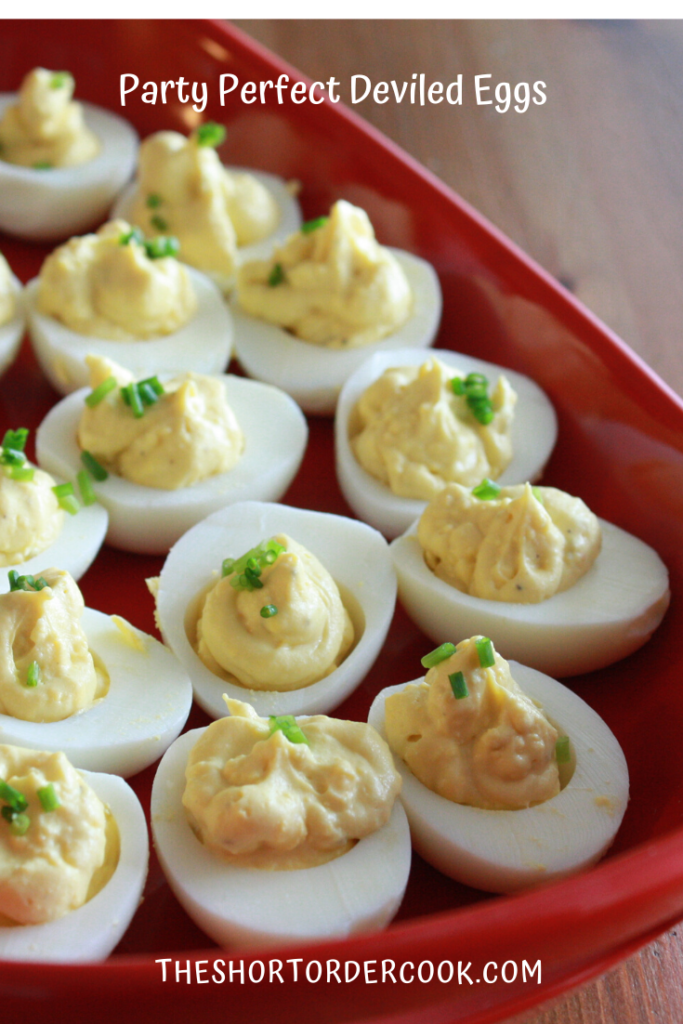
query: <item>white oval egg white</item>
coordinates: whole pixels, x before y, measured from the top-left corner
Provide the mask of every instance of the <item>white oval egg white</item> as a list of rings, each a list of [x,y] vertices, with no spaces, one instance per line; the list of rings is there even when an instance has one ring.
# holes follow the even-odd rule
[[[390,820],[383,828],[360,840],[351,850],[336,859],[315,867],[284,872],[232,866],[205,848],[189,826],[182,803],[187,757],[203,730],[197,729],[182,735],[165,754],[154,780],[151,802],[151,818],[155,847],[162,869],[176,897],[194,922],[218,943],[263,946],[341,937],[384,927],[398,911],[408,879],[411,856],[409,826],[399,799],[395,801]]]
[[[67,570],[76,581],[80,579],[91,565],[103,544],[107,530],[108,520],[107,512],[99,503],[81,507],[75,516],[65,512],[61,533],[54,542],[42,551],[23,562],[0,567],[0,594],[10,590],[8,574],[11,569],[16,569],[20,575],[33,575],[47,567],[54,566]],[[53,474],[56,484],[65,482],[63,477]]]
[[[83,101],[85,125],[97,136],[102,148],[94,159],[76,166],[42,170],[16,165],[0,160],[0,230],[30,241],[58,241],[82,232],[105,219],[106,213],[114,198],[133,173],[137,156],[138,136],[132,126],[118,115]],[[0,94],[0,119],[7,106],[17,101],[15,94]]]
[[[160,575],[157,602],[158,621],[163,636],[191,677],[196,702],[213,718],[225,717],[224,695],[250,703],[261,716],[327,713],[338,705],[363,681],[379,653],[393,617],[396,594],[396,580],[387,544],[377,532],[356,520],[282,505],[246,502],[220,510],[186,533],[171,550]],[[196,654],[186,634],[185,621],[189,603],[220,573],[223,558],[239,557],[258,543],[280,533],[287,534],[310,550],[353,600],[364,620],[361,637],[341,665],[326,677],[306,687],[285,692],[253,690],[226,681],[212,673]],[[350,607],[352,621],[356,612]]]
[[[307,413],[333,415],[343,383],[373,354],[387,350],[425,348],[431,345],[438,331],[441,315],[442,299],[439,281],[434,269],[427,261],[404,251],[390,248],[408,278],[414,297],[415,305],[409,320],[389,336],[377,342],[343,350],[312,344],[299,339],[285,329],[250,316],[241,309],[236,298],[231,299],[231,307],[235,323],[235,343],[236,355],[246,372],[254,378],[277,384],[295,398]]]
[[[296,474],[306,447],[308,430],[305,418],[295,402],[283,392],[273,387],[232,375],[221,375],[227,399],[245,436],[245,449],[239,462],[228,472],[210,477],[191,486],[171,491],[139,485],[112,474],[103,482],[92,481],[97,498],[109,512],[108,544],[125,550],[164,555],[180,536],[205,517],[226,505],[249,499],[275,501],[283,494]],[[36,434],[36,456],[43,467],[72,479],[82,467],[76,436],[78,424],[89,389],[82,389],[59,402],[46,416]]]
[[[16,307],[13,317],[4,324],[0,325],[0,374],[4,373],[14,360],[18,352],[25,329],[26,321],[24,306],[23,291],[21,283],[13,274],[11,280],[12,289],[16,298]]]
[[[192,702],[192,690],[189,678],[175,656],[158,641],[121,619],[122,629],[117,626],[110,616],[86,607],[81,621],[91,652],[101,660],[109,676],[109,691],[91,707],[58,722],[31,722],[0,714],[0,742],[34,749],[63,752],[76,768],[130,777],[156,761],[180,733],[188,717]]]
[[[403,533],[425,508],[427,501],[398,496],[364,469],[356,460],[349,441],[348,430],[349,417],[363,392],[390,367],[421,365],[433,356],[466,375],[471,372],[483,373],[493,386],[501,374],[505,375],[518,396],[512,428],[513,459],[497,481],[501,486],[535,480],[540,476],[555,444],[557,433],[557,419],[553,406],[541,388],[528,377],[503,367],[448,350],[435,350],[431,354],[414,348],[410,350],[383,352],[371,357],[347,381],[340,396],[335,419],[335,444],[337,477],[345,498],[357,515],[390,538]]]
[[[40,313],[37,307],[39,280],[35,278],[27,284],[25,292],[30,334],[34,351],[41,368],[52,385],[60,394],[65,395],[88,384],[89,372],[84,359],[90,354],[108,358],[126,367],[138,379],[164,372],[172,374],[190,371],[207,374],[221,373],[231,358],[234,332],[232,318],[218,289],[206,275],[187,267],[198,299],[198,308],[191,320],[183,327],[169,335],[135,341],[120,341],[83,335],[70,329],[53,317]]]
[[[117,867],[106,885],[88,902],[57,920],[38,925],[0,926],[0,960],[66,963],[75,963],[101,960],[108,956],[125,933],[139,905],[147,874],[149,849],[146,821],[137,796],[126,782],[117,776],[82,771],[83,777],[110,810],[117,823],[120,841],[120,853]]]
[[[495,601],[467,595],[436,576],[427,566],[416,534],[417,523],[390,545],[399,584],[399,597],[408,614],[423,632],[438,643],[445,636],[483,634],[490,637],[501,654],[552,675],[562,677],[595,671],[627,656],[644,644],[661,622],[670,599],[667,569],[655,551],[637,538],[607,521],[600,520],[603,541],[601,552],[591,568],[572,587],[541,602],[526,604]]]
[[[274,246],[280,245],[293,233],[299,230],[302,222],[301,210],[297,199],[291,194],[287,181],[279,176],[267,172],[226,164],[226,169],[232,173],[248,173],[257,179],[271,194],[276,202],[281,217],[273,233],[259,241],[237,249],[237,262],[242,263],[250,260],[268,258]],[[129,221],[137,191],[137,183],[133,182],[123,192],[112,209],[110,219],[121,218]],[[225,294],[234,287],[234,278],[219,274],[206,273]]]
[[[395,763],[404,780],[400,797],[408,815],[414,849],[426,860],[443,873],[467,885],[491,892],[510,892],[559,879],[589,867],[605,855],[619,828],[628,803],[629,781],[627,764],[619,743],[604,721],[582,699],[553,679],[521,664],[510,662],[511,673],[524,692],[539,704],[560,731],[570,737],[574,772],[556,797],[528,809],[492,811],[454,803],[433,792],[416,778],[402,759],[395,755]],[[371,706],[368,721],[384,737],[385,697],[403,689],[406,683],[382,689]]]

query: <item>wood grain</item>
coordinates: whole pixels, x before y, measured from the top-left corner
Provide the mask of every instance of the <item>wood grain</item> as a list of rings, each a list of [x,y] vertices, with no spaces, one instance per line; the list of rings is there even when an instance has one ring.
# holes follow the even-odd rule
[[[449,184],[569,288],[651,365],[681,395],[683,385],[683,22],[537,22],[259,21],[236,21],[237,25],[316,80],[334,77],[347,84],[352,74],[365,74],[373,81],[410,80],[413,72],[425,72],[430,80],[451,81],[460,72],[470,84],[474,75],[492,74],[491,82],[546,82],[548,102],[522,113],[496,113],[492,106],[476,106],[471,95],[461,107],[360,104],[354,108]],[[514,1024],[673,1024],[683,1020],[683,930],[675,929],[599,979],[541,1009],[514,1018]]]

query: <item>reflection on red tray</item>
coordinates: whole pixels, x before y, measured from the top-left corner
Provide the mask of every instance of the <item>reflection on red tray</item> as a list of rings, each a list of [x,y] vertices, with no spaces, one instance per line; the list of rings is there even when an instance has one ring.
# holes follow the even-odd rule
[[[218,104],[218,76],[228,70],[243,80],[272,79],[294,71],[233,29],[200,22],[92,22],[4,22],[0,39],[0,92],[14,89],[26,71],[37,64],[72,70],[80,97],[119,111],[119,74],[134,73],[143,81],[176,78],[209,82],[210,101],[203,116],[229,124],[229,160],[301,180],[304,215],[317,216],[341,195],[367,209],[383,243],[404,247],[430,260],[439,272],[444,295],[444,319],[437,342],[532,375],[551,397],[560,417],[560,439],[544,481],[580,495],[600,515],[643,538],[660,552],[671,572],[672,605],[655,641],[620,665],[574,681],[575,689],[605,718],[625,750],[631,774],[632,799],[616,844],[606,860],[587,874],[528,894],[494,899],[459,886],[416,859],[406,899],[396,922],[384,933],[311,947],[247,953],[214,949],[178,906],[153,858],[145,900],[116,954],[106,964],[75,967],[0,965],[0,993],[6,1019],[45,1020],[53,1016],[51,999],[68,999],[73,1019],[249,1021],[255,1016],[279,1023],[318,1017],[326,1021],[492,1021],[540,1000],[602,970],[683,914],[683,771],[678,726],[683,707],[674,640],[683,627],[683,608],[678,597],[683,575],[683,405],[637,358],[561,288],[436,179],[358,118],[337,106],[241,104],[233,92],[224,109]],[[519,963],[520,978],[509,984],[419,982],[366,984],[362,977],[347,985],[306,982],[303,969],[310,960],[373,961],[381,979],[381,961],[455,961],[473,964],[468,975],[477,979],[488,961]],[[153,631],[152,607],[143,579],[158,572],[161,560],[104,550],[82,583],[87,604],[104,611],[122,613],[143,629]],[[284,982],[206,984],[161,982],[161,957],[195,960],[251,960],[302,958],[296,983],[289,965]],[[334,477],[331,422],[317,420],[302,469],[284,500],[292,504],[348,514]],[[363,718],[377,689],[402,680],[429,644],[398,609],[380,664],[337,714]],[[26,344],[20,360],[0,383],[1,426],[36,425],[57,397],[41,378]],[[143,104],[137,91],[123,111],[143,135],[161,128],[188,129],[188,107]],[[46,250],[3,238],[0,246],[23,281],[36,274]],[[541,959],[543,985],[521,981],[521,965]],[[144,805],[148,807],[152,768],[133,781]],[[206,717],[195,709],[188,726],[202,725]]]

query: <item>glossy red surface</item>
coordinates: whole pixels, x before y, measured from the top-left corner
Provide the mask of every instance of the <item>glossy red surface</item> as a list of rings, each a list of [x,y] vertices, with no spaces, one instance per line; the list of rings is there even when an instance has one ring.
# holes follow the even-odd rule
[[[218,103],[218,75],[233,71],[242,81],[298,74],[236,31],[213,23],[175,22],[4,22],[0,36],[0,91],[12,91],[26,71],[37,64],[74,71],[79,96],[119,111],[119,73],[136,73],[142,82],[176,77],[209,82],[210,100],[203,117],[224,121],[230,128],[224,159],[300,179],[305,215],[318,216],[339,195],[366,207],[383,242],[407,248],[432,261],[441,277],[446,307],[438,343],[528,372],[547,390],[559,412],[560,438],[544,481],[582,496],[598,514],[639,535],[658,550],[671,571],[672,605],[655,641],[620,665],[570,682],[606,720],[624,747],[631,774],[631,801],[616,844],[604,862],[584,875],[516,897],[490,898],[447,880],[416,857],[406,898],[397,921],[384,933],[304,948],[250,952],[217,950],[191,923],[172,896],[154,859],[143,902],[128,933],[109,962],[76,968],[0,964],[0,1000],[6,1020],[51,1021],[56,1006],[68,1003],[70,1020],[246,1022],[251,1020],[351,1022],[491,1022],[589,978],[683,915],[683,760],[680,756],[681,664],[678,641],[683,625],[683,405],[655,375],[563,289],[430,174],[354,115],[333,105],[243,105],[232,96],[224,109]],[[160,560],[104,550],[81,584],[88,604],[107,612],[123,613],[142,629],[153,630],[152,607],[143,579],[159,570]],[[302,977],[308,961],[367,961],[456,962],[454,982],[377,983],[315,984]],[[331,423],[312,420],[311,442],[302,468],[285,501],[326,511],[347,512],[334,478]],[[380,687],[406,679],[428,643],[398,609],[380,665],[337,714],[363,718],[372,697]],[[210,983],[162,981],[161,957],[180,958],[180,964],[209,961],[241,962],[302,957],[296,982],[290,966],[283,971],[284,983]],[[40,377],[26,344],[19,361],[0,382],[0,427],[37,424],[57,397]],[[139,91],[123,112],[141,132],[190,126],[187,107],[142,104]],[[542,962],[542,982],[476,983],[487,961]],[[45,250],[2,238],[0,246],[23,281],[37,273]],[[133,781],[147,808],[153,768]],[[457,984],[457,962],[469,963],[472,983]],[[195,708],[189,726],[206,720]]]

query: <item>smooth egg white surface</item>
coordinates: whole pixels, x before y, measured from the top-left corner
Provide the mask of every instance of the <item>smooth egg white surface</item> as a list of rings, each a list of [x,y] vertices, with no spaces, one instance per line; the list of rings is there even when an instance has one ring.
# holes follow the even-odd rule
[[[326,714],[341,703],[361,683],[379,654],[393,617],[396,595],[396,580],[387,544],[377,532],[353,519],[280,505],[246,502],[220,510],[186,533],[172,549],[161,572],[157,601],[157,614],[162,635],[191,677],[196,701],[213,718],[225,717],[224,695],[250,703],[261,716],[288,714]],[[187,636],[185,623],[189,604],[214,579],[218,579],[224,557],[239,557],[257,544],[279,533],[286,533],[313,553],[357,606],[348,609],[357,632],[363,630],[350,653],[338,668],[315,684],[285,692],[254,690],[226,681],[209,670],[196,653]]]
[[[108,523],[107,511],[99,503],[88,506],[82,506],[75,516],[65,512],[61,532],[54,542],[42,551],[23,562],[0,567],[0,594],[10,590],[8,574],[11,569],[15,569],[22,575],[33,575],[49,566],[55,566],[67,570],[76,581],[82,577],[94,560],[104,541]],[[63,477],[53,474],[56,484],[65,482]],[[77,496],[79,490],[74,486]]]
[[[188,717],[192,702],[192,689],[189,677],[173,654],[158,641],[125,622],[123,632],[108,615],[86,607],[81,621],[91,652],[101,660],[109,676],[109,692],[92,706],[58,722],[31,722],[0,714],[0,742],[38,750],[62,751],[76,768],[130,777],[156,761],[180,733]]]
[[[103,482],[92,481],[94,491],[109,514],[108,543],[115,547],[136,552],[163,554],[190,528],[216,510],[232,503],[249,499],[272,501],[280,498],[296,475],[306,447],[308,430],[305,418],[295,402],[276,388],[232,375],[222,375],[227,400],[245,436],[245,449],[238,463],[229,472],[212,476],[191,486],[171,491],[137,484],[112,474]],[[73,480],[82,466],[76,435],[85,397],[91,389],[83,389],[62,400],[46,416],[36,434],[37,459],[44,468]]]
[[[40,313],[37,307],[39,280],[35,278],[27,284],[25,294],[32,345],[41,368],[52,385],[63,396],[88,384],[90,375],[84,358],[90,354],[108,358],[126,367],[138,379],[161,373],[175,374],[191,371],[206,374],[222,373],[231,358],[234,332],[232,318],[218,289],[206,275],[187,267],[198,301],[198,308],[191,320],[182,328],[168,335],[135,341],[120,341],[83,335],[70,329],[53,317]]]
[[[527,809],[494,811],[457,804],[433,792],[416,778],[402,759],[395,755],[396,765],[404,780],[400,797],[409,818],[413,845],[421,856],[443,873],[467,885],[491,892],[510,892],[559,879],[589,867],[602,857],[614,840],[625,812],[629,794],[628,767],[619,743],[604,721],[581,699],[553,678],[512,661],[511,673],[524,692],[542,707],[555,726],[570,738],[573,774],[556,797]],[[385,697],[404,689],[405,683],[382,690],[371,706],[368,720],[384,738]]]
[[[448,350],[434,350],[432,354],[414,349],[385,352],[375,355],[361,366],[345,384],[339,399],[335,420],[335,444],[337,477],[345,498],[357,515],[391,539],[403,533],[425,508],[427,501],[398,496],[364,469],[355,458],[349,441],[348,426],[350,416],[363,392],[390,367],[421,365],[433,356],[465,375],[471,372],[483,373],[493,386],[501,374],[505,375],[518,396],[512,428],[513,459],[496,481],[501,486],[535,480],[540,476],[555,444],[557,433],[557,419],[553,406],[541,388],[526,376],[505,368]]]
[[[137,797],[128,784],[116,776],[82,771],[83,777],[110,810],[117,824],[120,843],[120,853],[117,867],[107,884],[87,903],[56,920],[38,925],[0,926],[0,960],[75,963],[101,960],[108,956],[118,943],[127,929],[138,907],[147,875],[149,848],[145,817]]]
[[[404,251],[390,248],[408,278],[414,297],[414,310],[409,320],[390,335],[374,343],[346,349],[334,349],[302,341],[283,328],[252,317],[241,309],[235,297],[231,303],[235,326],[235,343],[236,355],[246,372],[254,378],[277,384],[295,398],[307,413],[333,415],[343,383],[373,354],[387,350],[425,348],[432,344],[438,330],[441,316],[442,299],[439,281],[434,268],[425,260]]]
[[[274,231],[259,242],[237,248],[237,264],[251,260],[268,258],[274,246],[280,245],[293,233],[299,230],[302,222],[301,210],[298,201],[291,193],[287,182],[279,176],[266,172],[238,166],[226,165],[226,169],[232,173],[248,173],[258,180],[272,195],[277,205],[280,218]],[[132,182],[125,190],[117,201],[111,212],[110,219],[122,218],[129,221],[138,187],[136,182]],[[234,284],[234,278],[219,274],[207,274],[223,292],[229,292]]]
[[[597,670],[625,657],[643,645],[661,622],[670,599],[667,569],[655,551],[637,538],[607,521],[600,520],[603,541],[601,552],[591,568],[572,587],[541,602],[525,604],[490,600],[470,596],[438,578],[427,566],[416,534],[417,522],[390,546],[399,582],[399,597],[408,614],[423,632],[437,642],[450,635],[487,635],[505,659],[513,658],[540,671],[561,677]]]
[[[16,308],[12,319],[0,326],[0,374],[4,373],[14,360],[18,352],[25,329],[26,320],[24,307],[22,283],[12,274],[11,282],[16,299]]]
[[[102,147],[95,158],[79,165],[43,170],[20,166],[0,160],[0,230],[30,241],[57,241],[85,231],[99,221],[104,221],[111,202],[133,173],[137,155],[138,135],[130,124],[114,113],[81,101],[86,125],[97,137]],[[16,102],[16,94],[0,94],[0,119],[8,106]]]
[[[386,826],[359,841],[351,850],[336,859],[315,867],[284,872],[232,866],[205,848],[189,826],[182,803],[187,757],[203,730],[198,729],[182,735],[164,755],[152,786],[151,819],[156,851],[163,870],[176,897],[197,925],[222,946],[237,943],[247,946],[281,944],[341,937],[384,927],[397,912],[407,884],[411,858],[410,837],[406,815],[398,798]]]

